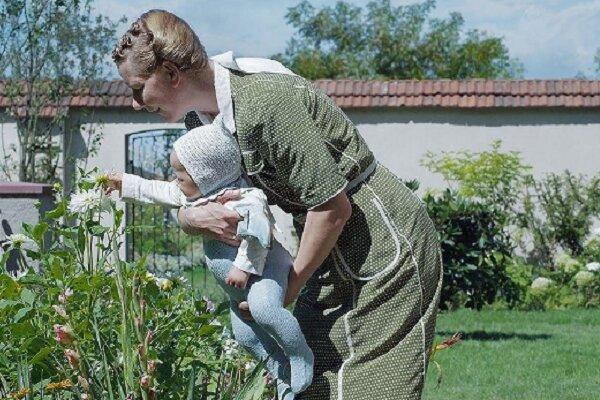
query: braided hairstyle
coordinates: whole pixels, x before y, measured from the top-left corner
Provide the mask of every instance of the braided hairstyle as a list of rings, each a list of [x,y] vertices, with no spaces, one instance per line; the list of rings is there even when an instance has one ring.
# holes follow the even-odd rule
[[[205,49],[195,33],[184,20],[167,11],[154,9],[146,12],[137,19],[119,40],[112,53],[112,57],[117,66],[130,57],[137,74],[143,77],[149,77],[163,61],[167,60],[175,64],[182,71],[187,70],[200,71],[207,65],[208,59]]]

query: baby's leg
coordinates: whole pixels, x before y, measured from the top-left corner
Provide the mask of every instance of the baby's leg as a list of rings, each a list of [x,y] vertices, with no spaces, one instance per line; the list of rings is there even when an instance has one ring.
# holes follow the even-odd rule
[[[268,259],[262,276],[252,280],[248,295],[248,302],[251,313],[256,322],[276,340],[289,358],[291,369],[291,386],[294,393],[299,393],[308,387],[312,380],[314,357],[312,352],[308,345],[297,321],[290,311],[284,308],[283,304],[289,271],[291,266],[291,259],[279,243],[275,242]]]
[[[231,301],[230,308],[231,323],[235,340],[249,352],[255,359],[260,360],[267,358],[266,368],[276,380],[279,400],[294,400],[294,395],[289,385],[290,379],[290,366],[286,356],[276,341],[255,322],[243,319],[240,313],[236,302]]]

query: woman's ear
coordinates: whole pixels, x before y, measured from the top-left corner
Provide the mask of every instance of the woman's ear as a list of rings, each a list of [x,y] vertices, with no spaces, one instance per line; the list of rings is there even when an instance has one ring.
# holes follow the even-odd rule
[[[169,82],[172,87],[176,88],[180,84],[182,76],[181,77],[181,72],[177,66],[173,63],[171,61],[165,60],[162,64],[162,65],[165,69],[169,77]]]

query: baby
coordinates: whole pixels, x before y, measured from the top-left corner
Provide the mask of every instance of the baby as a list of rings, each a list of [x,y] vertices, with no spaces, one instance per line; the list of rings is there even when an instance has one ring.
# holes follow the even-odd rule
[[[277,380],[279,399],[292,400],[295,394],[303,391],[312,382],[314,355],[308,346],[297,321],[283,305],[289,272],[292,265],[290,254],[271,236],[274,220],[268,206],[266,197],[262,190],[249,186],[241,171],[241,154],[235,138],[226,130],[218,116],[212,124],[193,129],[176,140],[170,158],[171,165],[175,171],[176,179],[170,182],[144,179],[136,175],[115,173],[109,175],[109,188],[120,190],[123,200],[177,207],[191,207],[212,201],[229,189],[240,189],[240,199],[226,202],[225,206],[238,212],[243,219],[238,223],[237,234],[242,241],[238,249],[216,240],[204,237],[204,248],[207,266],[230,297],[230,310],[233,333],[236,340],[258,359],[268,358],[266,367]],[[247,321],[240,316],[237,302],[247,300],[254,321]]]

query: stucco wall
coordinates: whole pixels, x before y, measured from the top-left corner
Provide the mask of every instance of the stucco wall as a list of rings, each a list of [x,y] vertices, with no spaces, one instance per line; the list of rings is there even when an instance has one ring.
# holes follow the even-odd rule
[[[419,164],[426,151],[435,152],[461,150],[481,151],[487,149],[495,139],[503,140],[503,149],[521,152],[525,161],[533,166],[534,174],[539,175],[548,172],[558,172],[568,168],[573,172],[591,175],[600,172],[600,110],[575,108],[459,109],[424,108],[371,108],[367,109],[346,109],[347,116],[354,122],[379,161],[403,179],[418,179],[421,183],[421,190],[430,187],[444,187],[444,182],[440,176],[432,174]],[[100,123],[103,137],[97,156],[89,158],[87,168],[98,166],[101,170],[125,171],[125,141],[128,134],[151,129],[184,128],[182,123],[173,124],[162,122],[159,115],[119,108],[94,110],[93,114],[72,113],[72,120],[87,119]],[[67,139],[67,145],[74,156],[82,158],[86,156],[87,137],[85,129]],[[14,121],[0,120],[0,131],[7,147],[11,141],[16,142]],[[285,230],[291,226],[291,221],[276,210],[280,226]],[[73,163],[66,162],[65,179],[73,172]],[[293,248],[293,239],[288,237],[289,248]]]
[[[354,122],[379,161],[403,179],[418,179],[421,183],[421,188],[445,186],[442,178],[429,172],[419,162],[427,151],[434,152],[464,150],[479,151],[488,149],[493,140],[502,139],[504,150],[520,151],[524,160],[532,166],[535,175],[568,169],[574,172],[590,175],[600,173],[600,110],[556,109],[495,109],[491,110],[429,109],[399,110],[347,110],[350,119]]]
[[[19,164],[17,155],[19,153],[11,150],[11,147],[18,149],[17,125],[15,120],[7,116],[4,109],[0,108],[0,161],[3,165],[0,171],[0,181],[9,181],[4,170],[4,165],[10,166]]]

